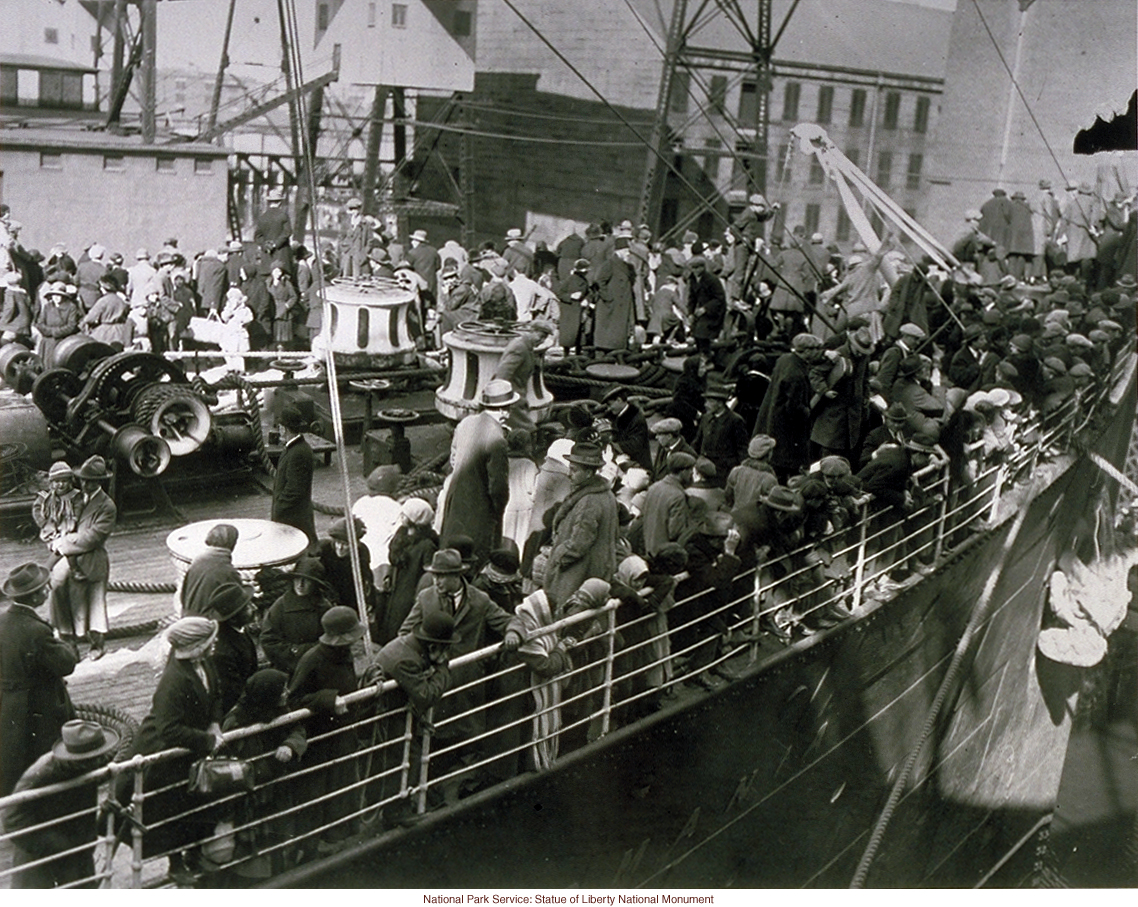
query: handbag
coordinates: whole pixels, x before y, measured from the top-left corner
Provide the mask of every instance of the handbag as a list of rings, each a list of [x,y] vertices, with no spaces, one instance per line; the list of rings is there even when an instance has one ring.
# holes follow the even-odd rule
[[[190,768],[187,789],[192,794],[215,796],[221,796],[241,792],[251,792],[255,786],[254,768],[252,763],[240,759],[205,757],[193,763]]]

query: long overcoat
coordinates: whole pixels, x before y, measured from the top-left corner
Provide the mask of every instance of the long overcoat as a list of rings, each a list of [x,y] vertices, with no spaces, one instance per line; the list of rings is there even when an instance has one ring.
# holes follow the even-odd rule
[[[860,445],[866,414],[866,402],[868,398],[868,388],[869,356],[852,356],[847,343],[837,351],[853,365],[832,388],[838,396],[832,398],[823,398],[815,414],[810,439],[824,448],[839,450],[850,450]]]
[[[487,413],[477,413],[463,419],[456,427],[451,448],[452,471],[443,511],[441,527],[442,545],[447,546],[456,535],[467,535],[473,540],[475,555],[483,561],[500,544],[503,516],[509,497],[509,473],[507,449],[504,431],[495,419]]]
[[[642,514],[643,518],[645,551],[651,557],[666,544],[680,541],[689,528],[690,514],[686,495],[682,484],[675,475],[667,475],[649,486],[644,498]]]
[[[808,462],[811,427],[810,412],[811,388],[807,363],[795,353],[786,353],[778,358],[756,419],[755,434],[768,434],[777,442],[771,456],[771,464],[784,469],[796,469]]]
[[[294,527],[304,532],[312,543],[317,540],[311,493],[314,468],[314,455],[305,437],[301,436],[286,446],[279,459],[274,484],[271,519]]]
[[[559,507],[553,519],[552,547],[546,570],[543,588],[555,606],[561,605],[589,578],[611,579],[616,566],[616,543],[619,523],[616,499],[606,482],[598,476],[594,476],[582,485],[574,489]]]
[[[601,264],[597,271],[596,282],[598,289],[596,305],[593,343],[597,348],[607,350],[621,350],[626,349],[634,318],[634,294],[633,287],[635,276],[632,266],[614,255]]]
[[[52,627],[29,606],[13,603],[0,616],[0,797],[11,792],[23,772],[40,756],[48,751],[58,738],[63,723],[75,716],[63,677],[70,675],[77,664],[77,653],[73,648],[54,637]]]

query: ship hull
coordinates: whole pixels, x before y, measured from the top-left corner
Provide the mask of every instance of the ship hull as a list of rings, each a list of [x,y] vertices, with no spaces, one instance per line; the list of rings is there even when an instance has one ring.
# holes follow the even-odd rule
[[[1023,840],[1054,808],[1082,671],[1047,661],[1035,648],[1057,555],[1075,545],[1107,480],[1084,456],[1070,462],[1034,494],[1022,522],[1012,516],[961,546],[949,563],[863,617],[779,654],[714,695],[663,711],[567,756],[548,772],[529,775],[462,801],[458,807],[428,815],[413,829],[391,831],[335,858],[273,880],[278,885],[456,888],[848,886],[901,770],[916,747],[921,747],[865,880],[869,886],[971,886],[983,881],[1015,842]],[[1123,463],[1132,421],[1116,418],[1095,446],[1111,462]],[[952,677],[945,679],[970,620],[975,624]],[[943,683],[943,705],[934,721],[928,717]],[[1133,387],[1119,410],[1134,413]]]

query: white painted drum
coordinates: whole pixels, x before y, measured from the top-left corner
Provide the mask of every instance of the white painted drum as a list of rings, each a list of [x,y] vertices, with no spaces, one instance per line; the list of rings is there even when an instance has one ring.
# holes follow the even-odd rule
[[[451,354],[446,383],[435,392],[435,408],[447,418],[457,421],[480,410],[479,402],[482,389],[493,378],[505,348],[520,332],[513,326],[503,326],[492,322],[463,322],[453,331],[443,335],[442,341]],[[537,365],[527,385],[526,400],[531,419],[536,422],[547,417],[555,399],[544,386],[542,372],[544,350],[552,345],[552,340],[548,338],[537,350]]]
[[[417,303],[416,293],[399,286],[395,281],[381,278],[338,278],[325,288],[325,295],[330,307],[329,317],[312,343],[313,351],[326,351],[330,346],[338,363],[346,366],[375,367],[411,365],[416,361],[416,350],[409,323],[409,313],[412,305]]]

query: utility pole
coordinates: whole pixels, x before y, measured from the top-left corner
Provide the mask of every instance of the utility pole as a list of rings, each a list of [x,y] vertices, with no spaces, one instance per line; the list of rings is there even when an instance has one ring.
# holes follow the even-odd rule
[[[768,144],[769,130],[769,97],[772,85],[771,60],[773,49],[771,36],[772,0],[759,0],[757,25],[752,53],[754,60],[755,82],[755,111],[754,122],[755,136],[753,149],[754,155],[750,170],[750,179],[755,191],[761,193],[766,191],[769,154]]]
[[[228,50],[235,10],[236,0],[230,0],[227,17],[220,62],[211,101],[206,130],[212,130],[216,124],[223,86],[225,71],[229,64]]]
[[[388,92],[387,86],[377,85],[374,90],[371,114],[369,120],[366,146],[362,192],[363,212],[375,217],[379,207],[376,190],[384,116]]]
[[[143,144],[154,144],[156,129],[156,80],[157,0],[141,0],[140,10],[141,14],[142,58],[141,68],[142,90],[141,132]]]

